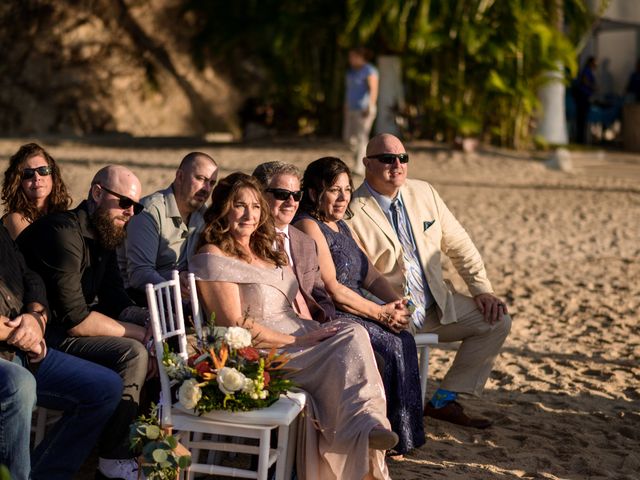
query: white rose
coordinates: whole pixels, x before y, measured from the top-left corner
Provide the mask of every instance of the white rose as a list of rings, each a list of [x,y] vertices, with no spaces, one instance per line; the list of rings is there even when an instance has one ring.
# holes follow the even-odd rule
[[[254,391],[255,391],[255,386],[254,381],[249,378],[245,378],[245,383],[242,389],[244,393],[250,393]]]
[[[226,394],[231,394],[244,388],[246,383],[246,377],[240,372],[234,368],[224,367],[218,372],[217,380],[220,390]]]
[[[179,389],[178,396],[179,402],[187,409],[194,409],[202,396],[202,392],[195,379],[186,379],[182,384]]]
[[[239,349],[251,346],[252,337],[249,331],[241,327],[229,327],[225,333],[224,338],[229,347],[233,349]]]

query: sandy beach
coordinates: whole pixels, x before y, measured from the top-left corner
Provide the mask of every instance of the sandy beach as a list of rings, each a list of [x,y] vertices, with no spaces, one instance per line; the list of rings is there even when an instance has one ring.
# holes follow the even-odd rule
[[[495,418],[495,426],[485,431],[471,430],[432,420],[426,420],[427,443],[402,460],[389,462],[393,479],[635,479],[640,478],[640,176],[640,155],[589,152],[573,156],[574,171],[567,173],[547,169],[541,161],[527,154],[496,150],[466,156],[432,144],[415,143],[406,145],[411,157],[410,176],[431,182],[470,234],[482,254],[496,293],[507,300],[515,323],[481,399],[461,399],[471,412]],[[278,142],[249,145],[206,144],[194,140],[98,139],[83,142],[48,137],[41,142],[58,161],[76,204],[86,195],[90,179],[98,168],[113,162],[129,166],[141,179],[145,195],[171,183],[178,161],[190,150],[202,150],[213,155],[222,167],[222,175],[237,170],[249,172],[262,161],[281,160],[303,166],[326,154],[349,158],[342,144],[331,142]],[[435,388],[455,353],[455,345],[434,347],[430,364],[430,392]],[[1,139],[0,144],[0,168],[5,171],[8,158],[25,139]]]

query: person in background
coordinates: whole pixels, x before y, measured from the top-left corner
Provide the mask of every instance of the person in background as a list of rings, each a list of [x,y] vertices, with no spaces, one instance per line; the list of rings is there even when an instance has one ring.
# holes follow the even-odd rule
[[[8,167],[4,174],[4,180],[1,197],[5,207],[5,214],[1,220],[14,241],[27,226],[40,217],[48,213],[58,212],[67,210],[71,203],[71,198],[62,179],[59,168],[54,159],[42,147],[35,143],[29,143],[21,146],[17,152],[10,158]]]
[[[106,423],[119,403],[122,392],[122,381],[118,375],[109,369],[47,347],[43,337],[49,317],[45,288],[41,278],[27,267],[24,258],[4,227],[0,226],[0,465],[7,465],[13,480],[70,480],[76,474],[98,440]],[[63,415],[47,433],[42,441],[30,455],[29,448],[33,408],[36,404],[43,407],[61,411]]]
[[[354,172],[360,175],[364,173],[362,162],[372,126],[376,117],[379,81],[378,71],[373,65],[367,62],[367,51],[363,46],[349,50],[348,55],[349,68],[346,74],[345,83],[344,117],[343,122],[343,139],[354,155]]]
[[[597,68],[597,63],[595,57],[589,56],[584,66],[580,71],[573,89],[573,94],[576,105],[576,126],[577,142],[582,144],[586,143],[587,135],[587,125],[589,111],[591,103],[591,99],[597,90],[595,73]]]
[[[191,152],[183,158],[175,174],[175,179],[169,187],[142,198],[141,202],[145,210],[131,219],[127,227],[127,235],[125,241],[118,249],[118,260],[128,294],[139,305],[146,305],[145,288],[146,283],[156,284],[170,279],[173,270],[179,270],[183,283],[183,292],[186,287],[186,273],[188,269],[188,260],[194,254],[195,246],[204,223],[203,216],[207,202],[217,179],[218,169],[216,162],[209,155],[199,152]]]
[[[122,242],[126,234],[125,228],[131,217],[141,212],[143,207],[139,202],[141,187],[139,180],[130,170],[122,166],[107,166],[97,172],[92,181],[87,199],[75,209],[42,217],[24,230],[17,242],[30,268],[41,275],[45,283],[52,314],[51,324],[47,330],[47,343],[64,352],[104,366],[118,373],[123,381],[124,387],[120,403],[101,438],[97,479],[112,479],[137,480],[137,463],[130,452],[128,439],[129,427],[137,416],[141,390],[148,373],[148,367],[157,363],[148,361],[148,350],[152,344],[147,311],[135,305],[126,294],[117,264],[115,250]]]
[[[630,76],[627,86],[626,90],[627,94],[631,95],[634,102],[640,102],[640,59],[638,59],[636,63],[635,69]]]
[[[457,400],[459,394],[480,395],[492,370],[493,364],[511,328],[511,320],[505,303],[494,294],[480,254],[467,233],[432,186],[426,182],[407,178],[409,157],[401,141],[392,134],[380,134],[368,143],[365,160],[366,173],[364,183],[356,190],[352,200],[353,217],[347,221],[373,263],[389,282],[398,295],[409,295],[415,307],[410,325],[413,333],[437,333],[441,342],[461,342],[454,360],[439,388],[425,407],[424,415],[468,427],[488,428],[491,424],[490,420],[468,416]],[[443,275],[441,258],[447,255],[465,282],[472,296],[450,291]]]
[[[296,228],[290,225],[298,209],[302,195],[300,184],[301,173],[296,166],[276,161],[263,163],[257,166],[252,175],[257,178],[262,186],[274,220],[276,231],[282,240],[282,245],[289,259],[290,264],[296,276],[307,308],[312,318],[321,323],[331,320],[335,317],[335,306],[326,290],[320,274],[316,244],[314,240]]]

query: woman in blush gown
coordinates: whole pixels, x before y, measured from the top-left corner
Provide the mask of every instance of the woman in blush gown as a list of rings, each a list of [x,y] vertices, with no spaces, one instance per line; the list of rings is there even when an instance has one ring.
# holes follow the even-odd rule
[[[306,317],[300,305],[304,301],[285,254],[273,248],[276,240],[275,226],[257,180],[242,173],[234,173],[221,180],[212,193],[212,203],[205,215],[205,224],[198,252],[190,262],[190,269],[196,276],[200,296],[207,314],[215,312],[218,323],[227,326],[239,325],[250,329],[257,347],[279,347],[291,357],[288,367],[292,367],[291,379],[308,394],[307,408],[298,442],[296,466],[299,479],[311,479],[389,479],[383,451],[396,445],[397,437],[389,428],[383,384],[378,371],[367,333],[362,327],[351,322],[333,321],[322,325]]]
[[[406,330],[410,315],[404,300],[400,299],[386,280],[375,268],[353,238],[349,228],[342,218],[349,213],[348,207],[353,187],[349,169],[339,158],[325,157],[311,163],[304,172],[303,185],[304,193],[295,225],[316,240],[322,279],[337,308],[339,314],[364,326],[369,333],[374,350],[383,357],[385,363],[383,377],[387,399],[387,414],[394,432],[399,435],[399,442],[394,452],[402,455],[425,444],[421,390],[416,346],[412,334]],[[365,291],[370,298],[364,298]]]

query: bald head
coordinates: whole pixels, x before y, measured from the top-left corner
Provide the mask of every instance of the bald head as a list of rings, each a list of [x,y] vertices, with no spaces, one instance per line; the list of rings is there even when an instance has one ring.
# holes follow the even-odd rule
[[[366,155],[369,156],[385,153],[406,153],[402,143],[395,135],[384,133],[375,136],[368,142],[366,150]]]
[[[367,182],[374,190],[383,195],[394,198],[406,180],[408,168],[406,163],[401,163],[398,158],[391,158],[392,163],[386,163],[380,159],[374,157],[384,154],[402,154],[406,153],[405,149],[401,141],[393,135],[389,134],[379,134],[372,138],[367,145],[366,152],[366,156],[363,160],[365,167],[365,177]]]
[[[100,185],[121,195],[128,197],[137,202],[140,198],[141,192],[141,183],[135,174],[126,167],[118,165],[110,165],[99,170],[95,175],[91,183],[93,192],[95,185]]]

